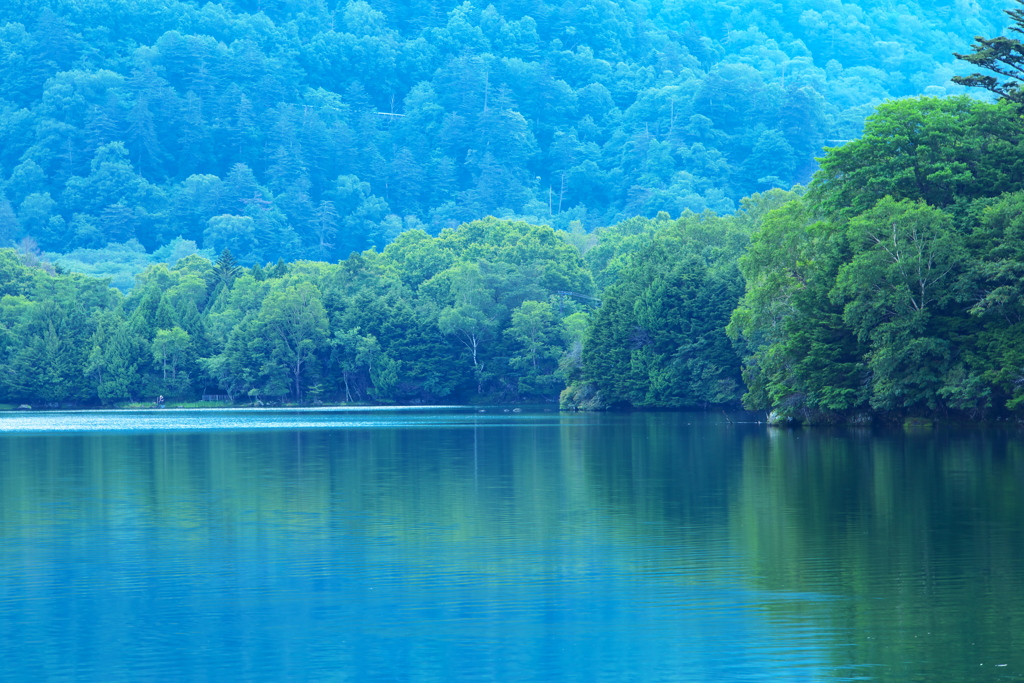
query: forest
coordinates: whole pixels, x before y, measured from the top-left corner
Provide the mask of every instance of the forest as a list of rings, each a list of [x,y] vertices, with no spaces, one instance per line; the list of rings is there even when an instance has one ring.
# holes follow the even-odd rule
[[[861,420],[867,415],[991,418],[1013,416],[1024,407],[1021,288],[1024,187],[1019,82],[1024,51],[1013,38],[975,38],[1006,32],[1005,8],[970,2],[750,2],[461,3],[296,0],[51,2],[8,2],[0,11],[0,241],[0,402],[38,406],[117,405],[208,397],[255,404],[552,402],[577,409],[743,406],[802,422]]]
[[[962,92],[949,78],[971,71],[951,56],[951,48],[1004,28],[1003,2],[909,0],[898,5],[881,1],[800,0],[766,3],[749,0],[590,0],[586,2],[393,0],[6,0],[0,14],[0,246],[28,245],[80,272],[110,276],[123,291],[147,265],[193,249],[212,259],[227,247],[244,266],[302,259],[335,261],[374,246],[379,251],[402,231],[419,228],[430,234],[490,215],[568,230],[577,221],[585,231],[660,212],[732,213],[746,195],[808,182],[824,147],[858,137],[866,116],[886,98]]]

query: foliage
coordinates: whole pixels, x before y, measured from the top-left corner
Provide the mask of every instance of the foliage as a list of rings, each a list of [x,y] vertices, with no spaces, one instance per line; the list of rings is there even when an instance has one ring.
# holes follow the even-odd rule
[[[56,405],[132,403],[162,394],[184,401],[212,392],[255,403],[555,400],[574,407],[706,407],[739,401],[786,418],[841,420],[872,411],[901,417],[1006,415],[1024,408],[1024,221],[1024,130],[1020,116],[1020,44],[1011,38],[981,39],[958,66],[978,65],[1008,80],[974,74],[958,81],[1000,94],[996,103],[948,95],[944,85],[958,64],[943,53],[948,33],[994,32],[1001,8],[963,2],[955,16],[924,1],[823,5],[812,0],[642,3],[605,0],[589,5],[291,1],[264,3],[145,0],[129,14],[114,0],[0,6],[0,241],[0,279],[0,401]]]
[[[773,409],[782,415],[807,419],[841,419],[868,410],[897,415],[975,418],[1021,409],[1024,366],[1018,349],[1022,308],[1018,227],[1024,176],[1017,170],[1015,149],[1022,131],[1019,117],[1009,103],[989,104],[963,99],[922,98],[885,104],[869,122],[864,138],[828,153],[806,196],[768,214],[739,263],[746,280],[746,293],[732,317],[728,332],[745,347],[746,404],[751,408]]]
[[[619,230],[600,235],[604,242],[620,239],[629,242],[637,234],[649,235],[635,250],[626,250],[615,258],[623,263],[616,271],[617,282],[603,291],[601,308],[594,316],[584,347],[581,382],[593,384],[593,393],[599,391],[606,403],[650,407],[689,407],[728,403],[737,400],[740,383],[739,360],[723,330],[743,288],[736,262],[749,236],[738,217],[719,217],[709,214],[688,214],[676,221],[649,222],[644,226],[635,218],[625,236]]]
[[[12,401],[40,404],[124,403],[161,395],[186,401],[211,392],[254,402],[376,401],[554,400],[562,386],[559,364],[568,349],[578,357],[586,306],[558,294],[567,288],[586,297],[594,293],[590,273],[567,235],[543,226],[489,219],[445,231],[438,238],[412,230],[381,253],[370,250],[335,264],[302,260],[266,268],[238,266],[228,249],[213,263],[195,253],[168,263],[149,264],[126,296],[103,281],[31,266],[13,250],[0,250],[0,268],[6,288],[0,306],[0,359],[6,378],[0,393]]]
[[[902,417],[1007,415],[1024,407],[1024,360],[1019,341],[1024,328],[1024,182],[1005,152],[1021,128],[1008,105],[924,97],[880,106],[862,139],[829,152],[808,191],[774,189],[750,196],[732,216],[708,212],[633,218],[586,234],[493,217],[442,230],[436,238],[417,228],[403,232],[382,251],[368,249],[336,263],[303,260],[245,267],[225,248],[213,264],[185,242],[140,273],[125,296],[98,279],[58,271],[30,248],[0,250],[0,364],[4,369],[0,400],[18,404],[105,404],[138,401],[161,394],[186,401],[210,392],[256,403],[552,401],[560,394],[565,407],[710,407],[743,401],[749,407],[805,420],[859,419],[866,411]]]
[[[1003,17],[999,3],[960,2],[956,11],[922,0],[898,4],[735,0],[641,2],[603,0],[593,3],[347,0],[275,0],[271,2],[142,0],[129,6],[120,0],[4,2],[0,23],[0,246],[13,246],[26,235],[78,272],[107,275],[125,292],[140,267],[136,243],[150,256],[179,238],[210,255],[229,249],[241,266],[299,259],[339,260],[372,247],[381,249],[402,232],[420,228],[431,235],[487,215],[589,230],[639,216],[733,211],[745,195],[809,181],[823,146],[855,138],[871,108],[889,97],[946,93],[949,76],[971,68],[946,53],[950,35],[992,34]]]
[[[957,76],[953,78],[954,82],[969,87],[980,87],[999,95],[1001,99],[1020,105],[1024,103],[1024,95],[1021,91],[1021,85],[1024,78],[1024,46],[1019,39],[1005,36],[988,39],[978,36],[970,54],[955,53],[956,57],[968,63],[986,69],[997,76],[976,73],[966,76]],[[1006,14],[1015,22],[1010,31],[1019,35],[1024,33],[1024,9],[1007,9]],[[1021,0],[1015,0],[1019,4],[1024,5]]]
[[[1005,104],[994,105],[963,97],[939,99],[927,97],[884,103],[868,120],[862,138],[828,152],[811,186],[810,193],[817,209],[831,216],[860,214],[885,196],[921,200],[938,207],[948,207],[964,200],[995,196],[1016,188],[1024,171],[1022,130],[1016,108]]]

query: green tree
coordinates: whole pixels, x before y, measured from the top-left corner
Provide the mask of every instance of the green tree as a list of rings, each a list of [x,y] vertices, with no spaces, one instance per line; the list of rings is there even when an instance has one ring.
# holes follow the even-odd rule
[[[963,199],[994,196],[1019,189],[1024,165],[1018,152],[1024,142],[1019,135],[1019,117],[1013,106],[989,104],[965,97],[939,99],[926,97],[885,103],[868,119],[862,138],[829,151],[811,185],[809,195],[817,209],[831,216],[852,216],[866,211],[885,196],[901,199],[923,200],[935,207],[951,206]]]
[[[48,193],[32,193],[25,198],[18,210],[18,219],[21,225],[21,230],[28,235],[36,236],[40,240],[43,247],[49,249],[63,247],[64,229],[64,222],[62,218],[54,215],[56,204]]]
[[[139,361],[142,341],[119,312],[112,312],[100,318],[92,339],[92,343],[84,373],[93,378],[96,395],[104,403],[121,400],[131,400],[137,396],[141,388],[142,378],[139,372]]]
[[[494,336],[498,326],[498,307],[494,299],[492,291],[487,288],[479,266],[471,263],[461,263],[448,271],[453,302],[440,311],[437,318],[437,326],[443,334],[454,336],[469,349],[473,371],[477,379],[477,392],[482,394],[485,368],[481,352],[483,345]]]
[[[344,392],[344,401],[349,404],[361,396],[368,388],[372,380],[370,376],[370,368],[375,357],[379,353],[380,347],[374,335],[360,335],[359,327],[347,330],[336,330],[331,341],[333,362],[340,368]]]
[[[337,234],[339,216],[333,202],[324,200],[318,205],[314,219],[314,233],[317,239],[317,250],[320,255],[324,256],[332,252],[334,245],[333,240]]]
[[[152,354],[155,361],[161,364],[164,382],[177,379],[177,368],[182,355],[187,352],[191,344],[190,334],[176,325],[173,329],[158,329],[152,343]]]
[[[509,326],[504,333],[515,342],[517,354],[509,358],[509,365],[519,373],[518,389],[521,395],[550,396],[557,392],[555,372],[557,368],[557,362],[562,350],[559,343],[560,331],[552,305],[546,302],[525,301],[512,312]]]
[[[746,283],[746,291],[732,315],[727,331],[737,341],[744,356],[743,375],[748,391],[743,400],[748,409],[776,409],[789,416],[811,417],[818,412],[854,410],[867,404],[862,344],[844,322],[842,305],[830,297],[847,246],[845,234],[831,223],[814,220],[811,208],[802,200],[794,200],[767,214],[760,228],[754,232],[749,249],[738,262]]]
[[[657,407],[693,407],[734,402],[739,396],[739,359],[723,331],[741,293],[741,279],[735,263],[748,238],[738,219],[689,215],[670,222],[665,215],[656,221],[634,221],[632,225],[619,227],[616,237],[622,238],[624,232],[633,232],[630,249],[616,258],[615,283],[603,290],[600,309],[595,313],[583,348],[582,377],[611,404]]]
[[[980,87],[1000,96],[1000,98],[1024,106],[1024,94],[1021,90],[1021,84],[1024,79],[1024,46],[1018,38],[1004,36],[988,39],[976,35],[976,43],[971,46],[971,53],[967,54],[954,53],[956,58],[995,74],[995,76],[977,73],[966,76],[953,76],[953,82],[967,87]],[[1014,23],[1008,31],[1019,35],[1024,33],[1024,9],[1009,9],[1004,11]],[[1023,0],[1015,0],[1019,4],[1024,5]]]
[[[849,237],[852,257],[839,268],[833,297],[844,302],[844,320],[861,342],[870,348],[864,356],[872,378],[871,406],[882,409],[915,408],[938,409],[942,403],[939,391],[956,350],[950,339],[948,323],[938,317],[944,306],[964,298],[963,283],[958,282],[967,266],[967,252],[948,215],[923,203],[887,198],[849,223]]]
[[[215,265],[213,270],[213,274],[217,281],[228,289],[238,275],[241,273],[241,267],[237,265],[237,262],[229,249],[225,247],[221,252]]]
[[[105,283],[89,280],[80,276],[52,276],[39,279],[32,293],[38,304],[28,308],[12,330],[18,346],[10,351],[4,381],[10,396],[22,401],[52,403],[75,403],[87,401],[94,395],[85,372],[92,345],[90,341],[95,329],[94,314],[113,307],[117,296]]]
[[[207,227],[203,234],[203,243],[204,247],[215,250],[219,249],[222,253],[226,250],[233,254],[238,254],[243,262],[251,263],[256,261],[258,252],[255,221],[250,216],[226,215],[221,215],[210,218],[207,223]]]
[[[325,348],[328,332],[327,318],[319,290],[310,282],[300,282],[296,284],[282,284],[271,291],[263,302],[257,320],[257,330],[264,335],[269,353],[268,361],[280,363],[287,368],[292,378],[295,401],[301,401],[303,396],[303,380],[308,376],[317,372],[316,361]]]

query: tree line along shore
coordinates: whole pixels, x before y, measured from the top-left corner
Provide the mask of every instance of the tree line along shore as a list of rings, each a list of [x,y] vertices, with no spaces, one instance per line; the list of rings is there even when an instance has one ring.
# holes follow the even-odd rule
[[[371,249],[334,263],[303,260],[243,268],[226,250],[214,263],[195,254],[146,269],[126,295],[98,278],[67,272],[14,249],[0,250],[0,396],[10,404],[81,406],[223,395],[244,403],[460,403],[561,401],[565,408],[672,408],[740,405],[807,422],[861,420],[867,415],[975,420],[1016,417],[1024,404],[1024,308],[1021,300],[1024,265],[1024,175],[1020,169],[1024,131],[1016,103],[928,97],[887,102],[869,120],[862,138],[829,151],[808,188],[752,194],[735,214],[691,213],[633,218],[589,233],[488,217],[436,235],[417,230],[404,232],[380,252]]]
[[[873,419],[1016,419],[1024,408],[1024,123],[1021,116],[1024,45],[1012,38],[980,39],[960,61],[996,75],[953,76],[954,83],[993,92],[994,102],[963,96],[924,96],[884,101],[855,133],[814,161],[825,121],[854,121],[858,106],[838,107],[836,89],[865,56],[814,43],[815,10],[802,11],[799,26],[768,22],[779,41],[747,30],[752,49],[726,54],[706,35],[718,22],[668,3],[657,12],[624,1],[598,19],[585,8],[505,4],[415,15],[362,2],[239,4],[164,2],[148,23],[123,22],[124,40],[113,40],[95,17],[126,18],[106,0],[106,15],[50,2],[27,25],[24,5],[0,10],[0,168],[0,242],[20,246],[0,250],[0,402],[13,406],[117,406],[210,398],[257,405],[555,402],[569,409],[742,407],[769,411],[774,422],[863,422]],[[836,55],[819,75],[814,61],[776,60],[811,45]],[[150,263],[129,281],[109,267],[127,253]],[[786,87],[754,83],[753,64],[781,76]],[[889,25],[873,10],[861,16],[869,33]],[[919,66],[928,62],[911,40],[900,54]],[[666,29],[669,15],[688,26],[689,35]],[[594,29],[566,48],[577,23]],[[1024,31],[1024,9],[1005,12]]]

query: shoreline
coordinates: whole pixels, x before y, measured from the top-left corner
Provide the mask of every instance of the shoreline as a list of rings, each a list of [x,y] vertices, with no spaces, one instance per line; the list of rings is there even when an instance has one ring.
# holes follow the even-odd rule
[[[1024,426],[1024,417],[1002,416],[985,419],[968,420],[928,417],[913,417],[860,412],[854,420],[803,420],[796,418],[780,419],[769,411],[750,411],[739,408],[708,407],[672,408],[619,408],[603,410],[583,410],[560,407],[557,402],[545,403],[419,404],[341,404],[262,406],[217,403],[197,406],[197,402],[186,402],[178,405],[130,404],[123,406],[20,407],[0,404],[0,415],[61,414],[103,413],[108,414],[134,414],[212,412],[265,414],[270,413],[285,413],[432,412],[517,413],[530,412],[583,414],[620,413],[685,413],[722,414],[724,424],[758,424],[776,430],[851,428],[859,429],[892,428],[923,432],[948,427],[981,426]]]

